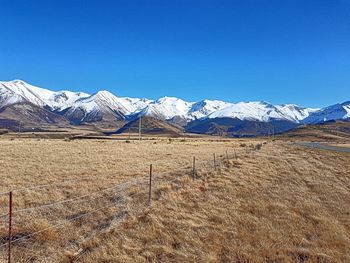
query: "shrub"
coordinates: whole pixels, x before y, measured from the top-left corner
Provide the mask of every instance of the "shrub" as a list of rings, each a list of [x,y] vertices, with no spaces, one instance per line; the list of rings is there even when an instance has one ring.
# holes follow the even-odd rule
[[[255,150],[260,150],[262,147],[262,143],[260,143],[255,146]]]

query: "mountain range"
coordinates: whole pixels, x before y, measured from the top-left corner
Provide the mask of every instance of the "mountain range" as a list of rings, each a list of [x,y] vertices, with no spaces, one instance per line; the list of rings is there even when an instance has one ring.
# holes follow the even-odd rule
[[[272,132],[281,132],[303,124],[312,124],[335,120],[346,119],[350,118],[350,101],[319,109],[300,107],[293,104],[273,105],[264,101],[252,102],[242,102],[234,103],[215,100],[204,100],[197,102],[189,102],[173,97],[164,97],[157,100],[138,98],[118,97],[107,91],[103,90],[91,95],[83,92],[59,91],[53,91],[31,85],[21,80],[0,81],[0,127],[9,128],[20,124],[33,128],[56,126],[82,125],[87,124],[92,125],[100,129],[117,129],[140,117],[148,116],[182,127],[189,132],[232,135],[233,136],[266,134]]]

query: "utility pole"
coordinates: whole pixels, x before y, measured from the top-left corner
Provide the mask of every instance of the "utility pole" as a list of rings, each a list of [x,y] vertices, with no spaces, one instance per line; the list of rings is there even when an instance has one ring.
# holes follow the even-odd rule
[[[140,115],[139,122],[139,140],[141,140],[141,121],[142,117]]]

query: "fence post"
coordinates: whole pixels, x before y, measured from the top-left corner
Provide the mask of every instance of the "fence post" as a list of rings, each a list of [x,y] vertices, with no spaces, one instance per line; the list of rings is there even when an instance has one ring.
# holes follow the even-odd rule
[[[10,191],[9,194],[9,207],[8,224],[8,263],[11,263],[11,250],[12,232],[12,191]]]
[[[195,168],[195,162],[196,160],[194,155],[193,157],[193,171],[192,172],[193,180],[195,180],[196,171]]]
[[[236,161],[237,160],[237,156],[236,149],[234,149],[235,157]]]
[[[152,164],[150,164],[150,168],[149,179],[149,192],[148,201],[150,205],[151,203],[151,196],[152,180]]]
[[[229,159],[227,149],[226,152],[227,165],[229,165]]]
[[[214,165],[214,170],[216,170],[216,160],[215,153],[213,153]]]

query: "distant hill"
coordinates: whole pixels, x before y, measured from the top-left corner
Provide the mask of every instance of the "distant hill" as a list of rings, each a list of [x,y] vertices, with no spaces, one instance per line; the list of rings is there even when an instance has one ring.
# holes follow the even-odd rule
[[[343,121],[331,121],[320,124],[309,125],[305,125],[298,127],[278,136],[280,138],[287,138],[290,140],[296,140],[319,141],[327,141],[350,140],[350,120],[345,120]]]
[[[275,134],[287,131],[297,126],[295,123],[288,121],[275,120],[270,122],[252,121],[228,118],[216,118],[212,119],[207,119],[194,121],[189,123],[186,127],[186,131],[189,132],[201,134],[219,135],[233,137],[249,137]]]
[[[45,109],[32,104],[23,102],[11,105],[0,109],[0,128],[3,128],[16,131],[21,130],[29,130],[33,128],[42,127],[65,127],[69,126],[69,122],[63,117],[59,115]]]
[[[160,120],[153,117],[150,117],[146,116],[141,118],[141,130],[142,134],[161,134],[175,136],[180,136],[183,132],[182,128],[169,123],[163,120]],[[119,133],[117,134],[123,133],[134,132],[132,133],[138,132],[139,128],[139,118],[138,118],[131,121],[126,124],[115,133]]]

